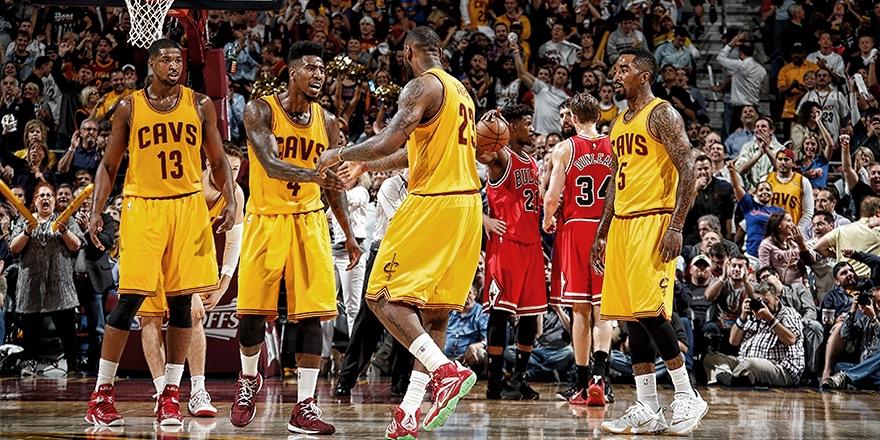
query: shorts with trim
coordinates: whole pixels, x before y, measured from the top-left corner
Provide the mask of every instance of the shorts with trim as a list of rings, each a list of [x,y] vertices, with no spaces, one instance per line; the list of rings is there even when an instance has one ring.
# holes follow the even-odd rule
[[[525,244],[494,235],[486,244],[486,273],[483,291],[484,310],[488,311],[493,308],[520,316],[539,315],[547,311],[547,297],[543,253],[541,242]]]

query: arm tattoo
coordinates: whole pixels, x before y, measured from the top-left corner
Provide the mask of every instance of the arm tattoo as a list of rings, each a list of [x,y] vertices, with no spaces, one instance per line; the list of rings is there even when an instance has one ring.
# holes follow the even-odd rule
[[[606,187],[606,194],[603,207],[603,211],[597,233],[599,237],[607,237],[611,222],[615,214],[615,199],[617,183],[616,180]],[[616,174],[618,167],[617,157],[613,149],[612,151],[611,158],[612,158],[611,167],[612,176]]]
[[[245,106],[244,121],[248,139],[259,162],[271,178],[294,182],[305,182],[312,181],[316,174],[314,170],[291,165],[279,159],[277,142],[271,128],[272,114],[268,104],[260,100],[252,100]]]
[[[682,228],[687,214],[691,207],[696,195],[695,183],[694,160],[686,133],[684,123],[678,112],[670,104],[662,104],[654,108],[649,119],[650,128],[658,134],[659,138],[666,147],[667,153],[679,173],[675,205],[670,225],[677,228]]]
[[[351,229],[348,217],[348,203],[345,191],[335,191],[322,189],[329,204],[334,216],[342,229],[346,237],[354,239],[355,238]]]
[[[348,161],[358,161],[363,162],[382,158],[394,152],[406,142],[409,136],[421,121],[425,108],[423,102],[428,95],[428,91],[424,83],[429,79],[417,78],[408,83],[401,92],[398,103],[398,110],[386,128],[376,135],[362,143],[345,149],[343,160]]]
[[[408,164],[407,148],[403,147],[388,156],[384,158],[372,161],[366,163],[366,169],[372,172],[380,172],[389,171],[406,168]]]

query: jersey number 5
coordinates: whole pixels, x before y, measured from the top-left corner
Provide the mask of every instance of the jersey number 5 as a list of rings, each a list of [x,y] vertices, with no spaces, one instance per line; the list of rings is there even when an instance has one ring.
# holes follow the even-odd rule
[[[606,176],[596,192],[593,176],[579,176],[576,180],[576,184],[580,189],[580,194],[574,198],[578,206],[585,207],[589,207],[594,205],[596,199],[605,199],[608,184],[611,180],[611,176]]]
[[[158,157],[161,163],[161,169],[162,179],[172,178],[173,179],[178,179],[183,176],[182,157],[181,151],[177,150],[173,150],[166,153],[166,151],[162,151],[158,153]],[[170,164],[170,170],[168,169]]]

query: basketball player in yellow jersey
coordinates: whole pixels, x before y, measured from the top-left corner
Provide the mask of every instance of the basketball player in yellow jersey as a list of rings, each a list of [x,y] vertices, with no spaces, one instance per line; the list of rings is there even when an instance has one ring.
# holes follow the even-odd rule
[[[603,422],[602,429],[615,434],[667,433],[683,435],[693,431],[707,411],[707,404],[691,386],[673,329],[669,321],[672,305],[675,262],[681,251],[682,239],[681,229],[695,196],[694,161],[682,118],[669,103],[653,96],[651,86],[657,71],[657,62],[650,52],[640,48],[623,51],[614,66],[613,85],[616,92],[625,94],[629,108],[615,119],[610,135],[615,183],[608,186],[601,222],[591,250],[594,267],[599,271],[604,270],[601,312],[602,319],[627,320],[638,401],[619,419]],[[654,366],[658,352],[666,364],[675,388],[671,420],[668,424],[658,401]]]
[[[277,317],[280,282],[284,279],[287,295],[287,318],[299,324],[295,343],[298,381],[298,395],[287,426],[290,431],[302,434],[333,434],[336,428],[320,418],[321,412],[314,399],[322,348],[321,320],[334,319],[337,314],[335,280],[328,225],[321,196],[323,186],[325,197],[344,232],[351,270],[357,263],[361,252],[349,225],[342,181],[330,171],[323,177],[314,170],[320,154],[338,145],[339,127],[335,116],[321,108],[318,101],[325,77],[322,46],[312,42],[298,42],[291,47],[288,60],[289,80],[287,92],[250,101],[244,109],[250,155],[255,158],[250,169],[250,198],[247,205],[239,279],[237,312],[240,317],[238,335],[241,351],[242,372],[239,376],[237,393],[230,412],[230,419],[234,426],[244,427],[252,421],[256,412],[255,401],[263,380],[256,370],[265,333],[264,323]]]
[[[202,320],[206,312],[212,310],[227,291],[233,275],[238,264],[242,239],[244,196],[242,189],[236,183],[235,190],[237,211],[233,228],[225,233],[224,248],[220,270],[220,282],[218,288],[193,296],[192,311],[193,324],[189,350],[186,359],[189,366],[191,385],[188,409],[190,415],[198,417],[214,417],[217,411],[211,402],[211,398],[204,384],[206,346],[207,342]],[[165,361],[165,353],[162,341],[162,325],[168,311],[167,302],[163,291],[155,296],[147,298],[141,306],[137,314],[140,320],[142,347],[157,393],[161,393],[165,385],[164,367]],[[209,161],[201,176],[203,191],[209,210],[209,216],[212,220],[221,214],[227,203],[212,177],[212,169]],[[230,143],[223,147],[233,176],[237,176],[241,166],[243,154]]]
[[[233,179],[216,125],[215,109],[209,98],[178,84],[183,65],[182,51],[175,42],[160,38],[149,47],[149,65],[154,75],[148,86],[121,100],[112,119],[112,129],[106,152],[97,172],[89,228],[93,243],[101,243],[96,237],[103,225],[101,216],[123,155],[128,152],[129,164],[123,189],[124,197],[120,229],[120,260],[119,301],[108,317],[95,391],[91,397],[85,421],[102,426],[124,424],[115,406],[114,378],[133,318],[146,297],[165,291],[169,310],[169,322],[166,339],[167,361],[165,368],[166,384],[157,401],[156,421],[162,425],[182,425],[179,407],[179,385],[189,344],[192,323],[191,308],[192,294],[215,290],[218,281],[213,236],[206,202],[202,192],[200,151],[204,151],[212,169],[214,182],[220,187],[227,204],[215,221],[218,234],[230,230],[234,224],[237,208]]]
[[[481,200],[478,192],[481,187],[476,168],[474,105],[467,91],[459,81],[442,70],[440,39],[431,28],[422,26],[409,32],[404,43],[404,60],[415,76],[400,93],[398,111],[384,130],[361,144],[323,153],[318,164],[319,173],[342,161],[369,161],[368,170],[385,170],[409,166],[408,196],[389,225],[375,260],[375,268],[369,280],[366,295],[368,305],[383,324],[418,360],[405,396],[386,432],[386,438],[413,438],[418,436],[420,407],[428,381],[433,380],[433,405],[424,418],[425,430],[435,430],[448,418],[461,398],[470,390],[476,379],[474,373],[457,363],[449,361],[442,352],[449,310],[462,310],[475,273],[479,257],[481,236]]]

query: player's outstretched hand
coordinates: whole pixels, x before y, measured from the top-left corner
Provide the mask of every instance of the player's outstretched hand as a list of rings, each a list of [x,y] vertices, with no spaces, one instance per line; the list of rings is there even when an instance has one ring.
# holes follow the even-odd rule
[[[332,171],[326,170],[324,174],[316,174],[315,177],[314,182],[323,188],[334,191],[342,191],[346,190],[346,186],[344,181],[336,174]]]
[[[352,270],[358,263],[362,255],[362,251],[360,247],[355,239],[351,237],[346,239],[345,246],[347,252],[349,257],[349,263],[345,270],[349,271]]]
[[[366,173],[366,168],[364,164],[359,162],[345,162],[338,168],[339,177],[345,182],[349,184],[356,180],[362,175]]]
[[[667,229],[663,236],[660,245],[660,255],[664,263],[671,261],[680,255],[682,247],[682,233],[673,230]]]
[[[340,157],[338,149],[327,149],[320,156],[316,165],[316,170],[319,176],[324,177],[328,169],[334,166],[340,162]]]
[[[483,215],[483,224],[486,231],[488,235],[495,234],[499,236],[503,236],[506,232],[506,223],[501,220],[492,218],[487,215]]]
[[[101,215],[92,215],[89,220],[89,232],[92,242],[97,249],[101,251],[106,250],[102,243],[98,237],[98,235],[103,229],[104,224],[103,219]]]
[[[606,246],[606,239],[598,236],[594,240],[591,249],[591,260],[594,271],[599,275],[604,274],[605,266],[604,262]]]
[[[236,203],[232,202],[226,204],[221,213],[214,221],[215,229],[218,234],[227,232],[234,226],[236,215]]]

